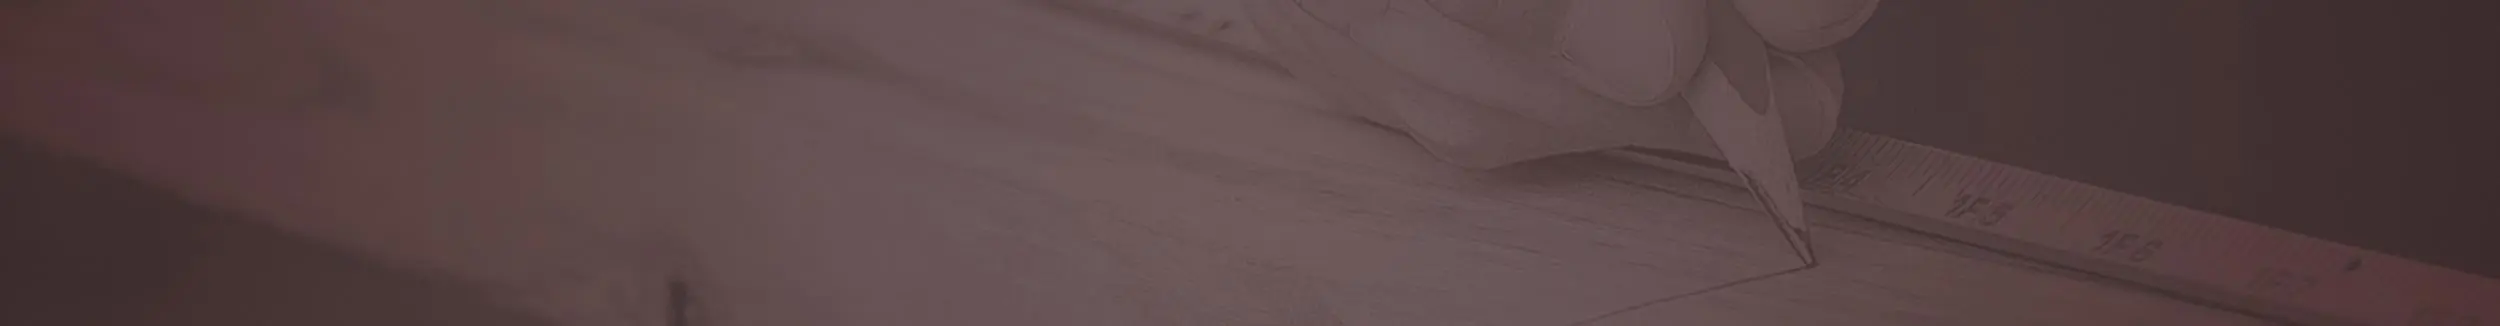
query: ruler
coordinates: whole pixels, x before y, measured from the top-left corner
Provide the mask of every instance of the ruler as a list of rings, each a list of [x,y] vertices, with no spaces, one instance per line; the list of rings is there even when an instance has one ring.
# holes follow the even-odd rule
[[[2173,295],[2264,317],[2306,325],[2439,326],[2500,325],[2500,281],[2464,272],[2290,232],[1900,140],[1843,129],[1819,155],[1798,162],[1802,194],[1811,205],[2105,277],[2145,285]],[[1255,61],[1262,46],[1236,0],[1043,0],[1049,6],[1110,23],[1154,28],[1150,32],[1180,37],[1181,41],[1215,45],[1232,57]],[[1606,155],[1738,185],[1737,176],[1710,159],[1663,151],[1614,151]]]

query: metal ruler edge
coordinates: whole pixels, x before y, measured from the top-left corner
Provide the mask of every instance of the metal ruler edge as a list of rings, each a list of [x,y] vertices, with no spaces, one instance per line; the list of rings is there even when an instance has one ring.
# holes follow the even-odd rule
[[[1804,195],[1811,205],[2073,269],[2164,290],[2170,294],[2280,320],[2310,325],[2464,326],[2500,321],[2500,282],[2468,273],[2260,225],[1922,145],[1843,128],[1821,154],[1798,162]],[[1190,44],[1282,75],[1282,68],[1258,55],[1263,45],[1240,12],[1238,0],[1040,0],[1044,6]],[[1606,155],[1736,185],[1736,176],[1722,167],[1641,151],[1613,151]]]

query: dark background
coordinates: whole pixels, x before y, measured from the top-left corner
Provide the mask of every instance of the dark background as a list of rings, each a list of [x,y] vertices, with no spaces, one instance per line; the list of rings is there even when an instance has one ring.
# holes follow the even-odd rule
[[[1861,33],[1841,46],[1849,86],[1842,124],[2268,225],[2483,274],[2500,275],[2500,243],[2491,206],[2500,196],[2494,140],[2500,138],[2500,41],[2500,7],[2491,2],[2263,0],[2089,1],[1888,0]]]

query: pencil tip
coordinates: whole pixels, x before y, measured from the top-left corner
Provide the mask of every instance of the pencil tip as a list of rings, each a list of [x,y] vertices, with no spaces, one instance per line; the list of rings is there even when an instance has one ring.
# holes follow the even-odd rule
[[[1816,266],[1819,264],[1807,233],[1803,227],[1787,226],[1783,226],[1784,234],[1792,246],[1793,251],[1808,268]]]

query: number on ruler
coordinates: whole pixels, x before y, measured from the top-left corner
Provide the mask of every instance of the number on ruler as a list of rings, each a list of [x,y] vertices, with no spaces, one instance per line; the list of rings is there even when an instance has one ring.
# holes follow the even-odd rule
[[[2100,243],[2092,249],[2096,252],[2105,255],[2122,257],[2131,262],[2141,262],[2154,256],[2165,243],[2161,240],[2133,232],[2113,230],[2103,234]]]
[[[1820,168],[1806,178],[1803,183],[1806,190],[1810,191],[1832,193],[1845,193],[1853,189],[1869,175],[1870,171],[1862,169],[1843,163],[1831,163]]]
[[[2248,291],[2261,295],[2278,296],[2289,296],[2296,295],[2318,284],[2318,278],[2305,274],[2298,273],[2284,268],[2269,267],[2259,270],[2246,285]]]
[[[2002,221],[2016,207],[2013,203],[1996,200],[1967,193],[1963,193],[1957,197],[1953,205],[1944,215],[1949,219],[1966,221],[1983,226],[1992,226]]]

